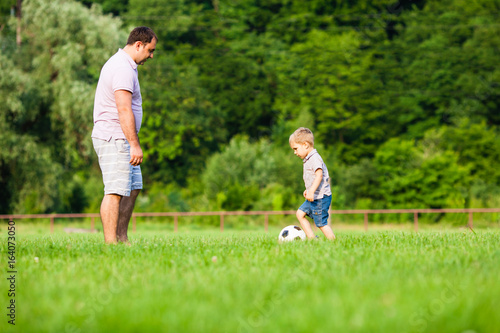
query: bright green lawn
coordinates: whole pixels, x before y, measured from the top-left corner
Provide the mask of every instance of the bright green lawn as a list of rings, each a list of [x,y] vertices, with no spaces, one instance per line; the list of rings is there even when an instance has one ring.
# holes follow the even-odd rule
[[[337,231],[338,240],[333,243],[324,240],[277,244],[277,229],[266,233],[259,231],[226,231],[222,233],[214,231],[179,232],[142,231],[131,236],[132,246],[105,246],[101,234],[33,234],[17,231],[16,326],[7,325],[7,273],[3,273],[0,299],[3,311],[0,331],[15,332],[295,332],[444,332],[468,333],[500,332],[500,231],[425,231],[417,233],[409,231]],[[1,236],[2,264],[6,271],[7,233],[4,228]]]

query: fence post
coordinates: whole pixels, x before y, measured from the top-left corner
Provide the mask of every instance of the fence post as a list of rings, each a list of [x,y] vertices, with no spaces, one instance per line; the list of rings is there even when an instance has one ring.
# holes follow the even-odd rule
[[[174,215],[174,232],[178,232],[178,216],[176,215]]]
[[[364,214],[364,226],[366,232],[368,229],[368,214],[366,211]]]
[[[136,216],[133,216],[133,231],[135,234],[136,230]]]
[[[469,228],[471,228],[472,230],[473,226],[473,215],[472,211],[469,211],[469,217],[468,222]]]
[[[414,224],[415,232],[418,232],[418,212],[414,212]]]
[[[224,228],[224,216],[222,212],[220,215],[220,232],[223,232]]]
[[[50,218],[50,232],[53,233],[54,233],[54,218],[52,215]]]

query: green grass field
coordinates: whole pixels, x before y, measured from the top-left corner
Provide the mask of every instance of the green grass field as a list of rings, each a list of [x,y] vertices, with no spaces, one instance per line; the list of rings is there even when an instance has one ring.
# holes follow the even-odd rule
[[[1,237],[3,275],[0,301],[3,309],[0,332],[302,332],[446,332],[467,333],[500,332],[500,230],[481,230],[421,231],[336,231],[338,239],[333,243],[325,240],[277,244],[278,228],[267,233],[260,231],[198,231],[174,233],[159,230],[141,231],[131,235],[132,246],[103,244],[102,234],[73,234],[40,232],[19,228],[16,234],[16,326],[8,324],[8,260],[7,231],[4,227]]]

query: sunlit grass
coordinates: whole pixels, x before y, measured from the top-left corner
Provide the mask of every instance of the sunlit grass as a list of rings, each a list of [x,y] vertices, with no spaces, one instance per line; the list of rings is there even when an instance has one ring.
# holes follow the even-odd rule
[[[243,231],[182,231],[178,233],[145,228],[131,235],[132,245],[104,246],[101,234],[87,234],[43,233],[18,231],[17,258],[17,315],[15,328],[8,326],[4,315],[0,328],[20,332],[388,332],[495,332],[499,329],[500,269],[500,232],[484,230],[428,231],[337,231],[338,240],[332,243],[325,240],[277,244],[277,227],[272,227],[267,234],[263,230]],[[6,293],[2,291],[1,304],[9,303]],[[2,236],[2,253],[6,252],[5,232]]]

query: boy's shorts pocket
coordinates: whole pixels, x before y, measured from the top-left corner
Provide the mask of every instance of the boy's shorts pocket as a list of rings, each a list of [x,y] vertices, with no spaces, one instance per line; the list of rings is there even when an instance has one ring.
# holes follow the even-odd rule
[[[323,217],[322,200],[320,199],[315,201],[314,202],[314,206],[312,210],[312,217],[316,226],[319,227],[320,227],[324,226],[323,221]]]
[[[322,210],[313,210],[312,216],[315,224],[318,227],[322,227],[326,225],[328,223],[324,223],[323,212]]]

